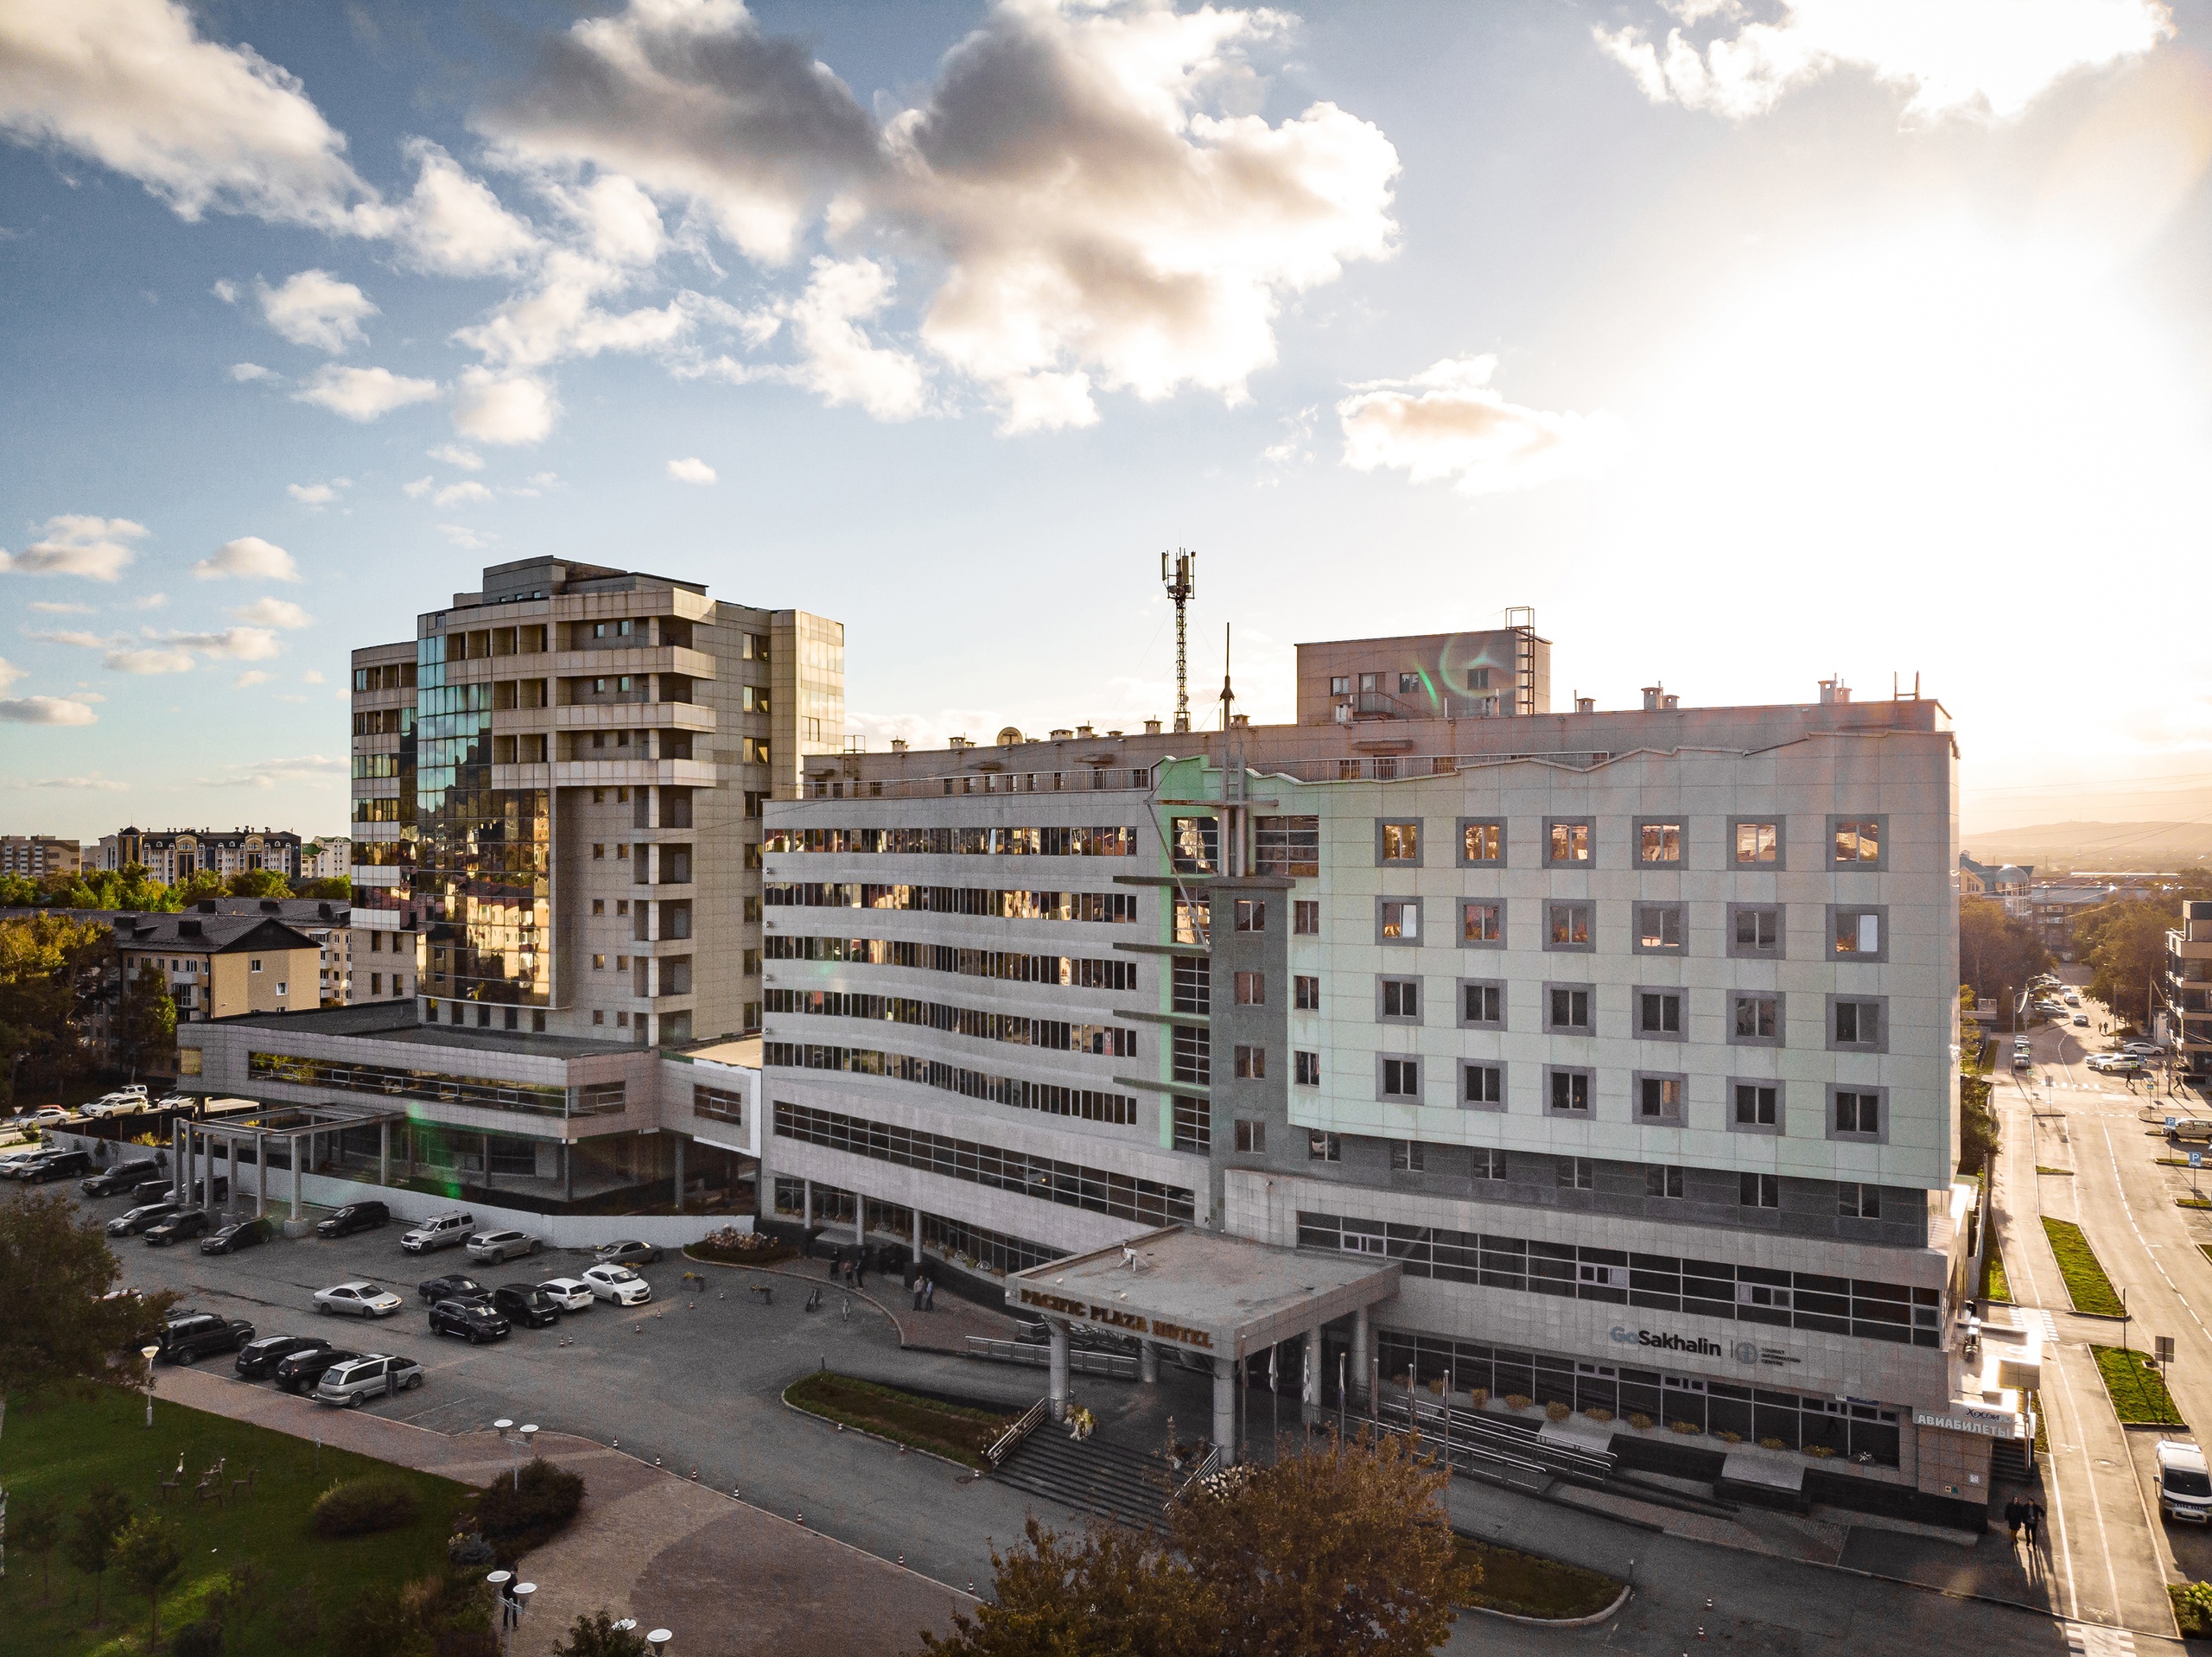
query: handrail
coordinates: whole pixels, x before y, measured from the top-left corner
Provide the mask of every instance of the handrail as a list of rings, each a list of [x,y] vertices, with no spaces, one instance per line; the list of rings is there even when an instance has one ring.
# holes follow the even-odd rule
[[[984,1451],[985,1457],[994,1470],[1027,1436],[1042,1424],[1048,1412],[1049,1399],[1040,1398],[1001,1434]]]
[[[1212,1446],[1187,1479],[1179,1483],[1169,1497],[1167,1505],[1171,1506],[1180,1500],[1191,1488],[1220,1470],[1222,1454],[1221,1446]]]

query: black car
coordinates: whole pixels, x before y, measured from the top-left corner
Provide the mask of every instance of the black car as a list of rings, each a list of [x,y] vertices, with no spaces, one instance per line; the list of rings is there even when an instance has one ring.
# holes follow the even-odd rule
[[[472,1346],[484,1341],[504,1339],[511,1333],[511,1323],[486,1303],[474,1300],[447,1298],[434,1302],[429,1311],[429,1328],[433,1335],[454,1335],[465,1337]]]
[[[327,1238],[341,1237],[360,1230],[380,1228],[387,1224],[391,1217],[387,1204],[376,1201],[365,1201],[348,1204],[337,1209],[316,1224],[315,1229],[318,1235]]]
[[[170,1320],[160,1336],[157,1356],[162,1360],[175,1364],[188,1364],[203,1356],[237,1349],[255,1339],[254,1326],[242,1319],[228,1319],[213,1313],[200,1313]]]
[[[157,1177],[160,1172],[160,1164],[153,1159],[137,1159],[124,1161],[83,1180],[79,1189],[88,1197],[101,1197],[122,1193]]]
[[[330,1343],[319,1337],[290,1336],[274,1336],[258,1338],[240,1349],[234,1362],[235,1371],[242,1379],[262,1380],[272,1374],[285,1359],[298,1354],[327,1349]]]
[[[200,1252],[205,1254],[226,1254],[245,1248],[257,1246],[269,1241],[270,1227],[266,1219],[248,1219],[220,1228],[202,1238],[200,1244]]]
[[[211,1216],[204,1209],[188,1209],[178,1212],[147,1228],[143,1238],[148,1246],[159,1247],[207,1234],[211,1225]]]
[[[557,1304],[543,1290],[531,1283],[502,1285],[491,1292],[490,1302],[495,1310],[516,1324],[532,1328],[550,1326],[557,1323],[562,1316]]]
[[[473,1298],[486,1296],[489,1292],[486,1286],[465,1274],[454,1273],[432,1278],[418,1283],[418,1293],[424,1301],[435,1304],[441,1300]]]
[[[20,1177],[28,1183],[45,1183],[54,1179],[88,1174],[92,1165],[89,1152],[80,1150],[54,1150],[47,1152],[31,1161],[22,1171]]]
[[[135,1201],[142,1203],[165,1201],[182,1202],[176,1187],[166,1178],[158,1178],[137,1185],[130,1193]],[[229,1194],[228,1178],[219,1176],[215,1183],[215,1200],[219,1203],[227,1201]],[[206,1195],[205,1179],[193,1183],[189,1200],[194,1204],[203,1203]]]
[[[180,1211],[180,1205],[172,1202],[160,1201],[142,1203],[107,1222],[106,1232],[111,1236],[139,1235],[153,1226],[165,1221]]]
[[[285,1391],[297,1394],[310,1394],[329,1368],[365,1355],[357,1350],[326,1346],[299,1349],[279,1361],[272,1374],[276,1386]]]

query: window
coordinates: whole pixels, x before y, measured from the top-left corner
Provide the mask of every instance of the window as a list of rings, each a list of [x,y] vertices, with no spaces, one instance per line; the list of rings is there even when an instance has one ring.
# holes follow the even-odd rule
[[[1506,1152],[1500,1147],[1477,1147],[1472,1151],[1471,1176],[1474,1179],[1504,1180],[1507,1177]]]
[[[759,949],[747,949],[741,952],[741,975],[747,978],[758,976],[760,971]]]
[[[1547,820],[1547,864],[1554,866],[1587,866],[1591,860],[1592,822],[1588,819]]]
[[[1426,1169],[1426,1146],[1420,1141],[1394,1140],[1390,1141],[1390,1168],[1393,1172],[1424,1172]]]
[[[629,858],[631,850],[630,845],[625,843],[616,845],[616,859],[620,860],[626,860]],[[645,848],[640,848],[641,852]]]
[[[1377,941],[1390,943],[1417,943],[1421,935],[1421,903],[1419,899],[1377,898]]]
[[[1639,820],[1637,829],[1637,863],[1646,866],[1680,866],[1683,860],[1683,828],[1679,822]]]
[[[1210,1082],[1210,1032],[1204,1028],[1175,1025],[1172,1032],[1172,1076],[1173,1080],[1204,1085]]]
[[[1181,816],[1170,819],[1171,867],[1177,873],[1216,873],[1219,864],[1219,822],[1215,817]]]
[[[1831,1114],[1832,1133],[1836,1137],[1878,1138],[1881,1134],[1884,1113],[1881,1089],[1839,1088],[1832,1089],[1833,1107]]]
[[[1377,841],[1377,860],[1379,863],[1418,866],[1421,863],[1420,822],[1378,822],[1376,825]]]
[[[1503,947],[1503,903],[1494,900],[1462,902],[1462,944],[1477,947]]]
[[[1546,1029],[1552,1032],[1586,1035],[1591,1033],[1592,988],[1586,986],[1548,985],[1546,995]]]
[[[1499,981],[1460,981],[1459,1024],[1464,1027],[1473,1026],[1503,1029],[1504,1025],[1504,986]]]
[[[1783,1031],[1782,999],[1778,994],[1735,994],[1732,999],[1732,1017],[1729,1038],[1731,1044],[1781,1045]]]
[[[1422,675],[1416,671],[1402,671],[1397,676],[1398,691],[1401,695],[1419,694],[1422,689]]]
[[[1461,1102],[1467,1108],[1501,1109],[1504,1106],[1503,1073],[1502,1065],[1483,1063],[1465,1063],[1462,1065],[1463,1079]]]
[[[1680,1040],[1684,1038],[1683,994],[1680,990],[1640,989],[1636,993],[1637,1011],[1636,1034],[1643,1038]]]
[[[1386,1100],[1418,1100],[1420,1096],[1420,1061],[1414,1058],[1384,1057],[1379,1060],[1380,1076],[1380,1097]]]
[[[1254,820],[1255,873],[1262,875],[1281,877],[1313,877],[1319,875],[1319,816],[1259,816]]]
[[[1235,1148],[1239,1154],[1264,1155],[1266,1147],[1266,1124],[1263,1120],[1237,1119],[1235,1123]]]
[[[1594,1162],[1592,1159],[1575,1157],[1558,1159],[1555,1169],[1556,1184],[1560,1189],[1586,1190],[1594,1190]]]
[[[1320,905],[1318,900],[1295,900],[1294,904],[1294,933],[1301,936],[1319,936],[1320,930]]]
[[[1885,866],[1883,852],[1886,841],[1886,816],[1852,818],[1833,817],[1829,819],[1830,856],[1832,867],[1880,868]]]
[[[1683,905],[1637,905],[1637,950],[1645,953],[1681,953],[1684,947],[1685,912]]]
[[[1783,909],[1778,905],[1729,905],[1729,954],[1738,958],[1781,958],[1783,953]]]
[[[1358,675],[1358,687],[1362,692],[1380,692],[1382,686],[1382,675],[1378,672],[1363,672]]]
[[[1778,1177],[1772,1174],[1745,1172],[1739,1175],[1738,1205],[1744,1209],[1774,1209],[1779,1207]],[[1739,1289],[1754,1286],[1739,1285]]]
[[[1551,1114],[1586,1116],[1590,1114],[1592,1073],[1587,1070],[1554,1067],[1548,1071],[1548,1105]]]
[[[370,993],[373,995],[380,995],[382,992],[382,975],[379,972],[371,974]]]
[[[1831,997],[1830,1043],[1832,1050],[1885,1051],[1883,1037],[1885,1023],[1883,1000]]]
[[[1240,898],[1235,901],[1234,930],[1240,933],[1263,933],[1266,926],[1266,905],[1264,900]]]
[[[1681,1075],[1659,1075],[1639,1073],[1637,1078],[1637,1121],[1644,1125],[1681,1125],[1687,1079]]]
[[[1210,960],[1204,956],[1177,956],[1173,958],[1171,1005],[1173,1012],[1206,1014],[1211,1013]]]
[[[766,765],[772,763],[771,756],[771,742],[766,739],[746,736],[741,739],[742,763]]]
[[[603,916],[605,912],[605,900],[601,898],[594,898],[591,903],[591,913],[594,916]]]
[[[282,996],[288,994],[288,985],[286,981],[280,981],[276,983],[275,991],[276,994]]]
[[[1549,950],[1588,950],[1592,949],[1592,906],[1585,903],[1554,903],[1547,904],[1547,924],[1545,948]]]
[[[1342,1138],[1340,1134],[1316,1130],[1308,1133],[1308,1159],[1316,1162],[1340,1163],[1342,1159]]]
[[[1320,1067],[1319,1052],[1300,1051],[1294,1053],[1294,1081],[1301,1086],[1318,1087],[1320,1083]]]
[[[1732,1108],[1730,1126],[1737,1131],[1779,1133],[1782,1127],[1779,1084],[1769,1082],[1740,1081],[1732,1083]]]
[[[1838,1217],[1873,1220],[1880,1217],[1879,1187],[1866,1184],[1844,1183],[1838,1186]]]
[[[1789,1311],[1792,1303],[1792,1289],[1789,1286],[1757,1281],[1739,1280],[1737,1286],[1737,1302],[1739,1305],[1783,1312]],[[1743,1206],[1776,1206],[1772,1203],[1755,1203],[1745,1198]],[[1773,1178],[1770,1176],[1745,1176],[1745,1179]]]
[[[1179,1095],[1173,1099],[1172,1149],[1204,1154],[1211,1149],[1211,1112],[1207,1101]]]
[[[1460,836],[1459,861],[1462,866],[1495,866],[1504,864],[1504,823],[1497,820],[1461,819],[1459,825]]]
[[[1835,957],[1864,962],[1885,962],[1886,908],[1851,908],[1831,906],[1829,931]]]
[[[1260,1045],[1236,1044],[1234,1049],[1235,1076],[1241,1080],[1264,1080],[1266,1074],[1266,1049]]]
[[[1176,943],[1205,944],[1210,942],[1210,899],[1205,894],[1188,898],[1179,897],[1174,903],[1173,913],[1173,938]]]
[[[1351,682],[1350,676],[1332,676],[1329,681],[1329,694],[1332,695],[1349,695],[1351,692]]]
[[[1320,981],[1317,975],[1294,975],[1294,1006],[1295,1010],[1317,1011],[1320,1008]]]
[[[1420,982],[1417,979],[1386,978],[1378,981],[1378,1018],[1388,1020],[1419,1022],[1421,1014]]]
[[[1732,819],[1731,825],[1733,861],[1738,866],[1777,867],[1782,865],[1783,836],[1781,822],[1771,820]]]
[[[1255,971],[1237,971],[1234,975],[1235,1004],[1241,1006],[1255,1006],[1265,1005],[1264,975]]]
[[[604,843],[593,843],[591,849],[591,856],[595,860],[604,860],[605,851]]]
[[[1651,1166],[1646,1168],[1646,1190],[1649,1197],[1656,1198],[1680,1199],[1684,1196],[1684,1170],[1679,1166]]]

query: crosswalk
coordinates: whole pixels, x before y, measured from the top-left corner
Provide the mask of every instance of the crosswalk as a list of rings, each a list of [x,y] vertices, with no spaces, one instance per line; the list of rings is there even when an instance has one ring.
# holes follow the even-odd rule
[[[2069,1622],[2063,1625],[2069,1652],[2079,1657],[2135,1657],[2134,1633],[2127,1629]]]

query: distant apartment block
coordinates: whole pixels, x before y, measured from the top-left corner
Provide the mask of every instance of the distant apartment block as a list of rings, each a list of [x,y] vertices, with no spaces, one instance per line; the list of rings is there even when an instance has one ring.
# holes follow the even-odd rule
[[[2167,933],[2167,961],[2163,980],[2157,987],[2155,1032],[2174,1047],[2178,1069],[2188,1077],[2201,1083],[2212,1076],[2212,901],[2184,900],[2181,905],[2181,924]],[[2122,1006],[2113,1010],[2132,1019],[2139,1010]]]
[[[303,881],[334,879],[350,879],[353,859],[351,841],[346,836],[323,838],[302,846],[300,855],[299,878]]]
[[[312,1012],[324,1002],[331,971],[328,937],[344,933],[345,905],[289,900],[216,899],[205,901],[180,913],[118,913],[112,924],[125,984],[133,981],[149,962],[162,972],[181,1025],[257,1013]]]
[[[82,849],[76,841],[42,835],[0,837],[0,874],[36,879],[79,873],[82,867]]]
[[[225,831],[200,828],[143,830],[132,826],[102,837],[99,851],[99,868],[116,872],[135,864],[146,867],[155,879],[175,885],[207,872],[226,877],[243,872],[268,869],[290,879],[300,875],[301,838],[297,835],[268,828],[243,828]]]

